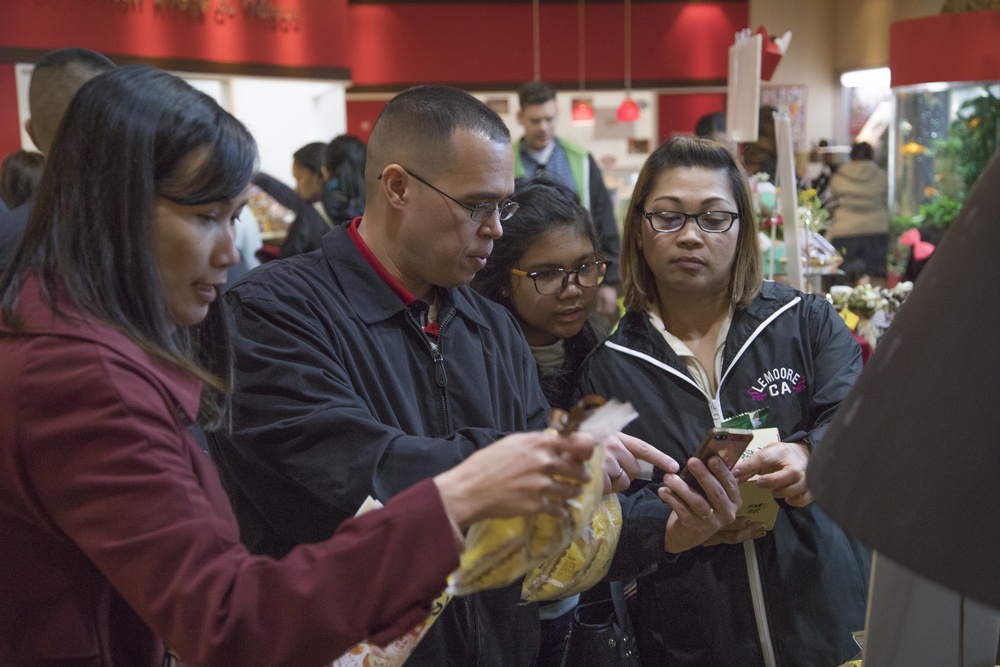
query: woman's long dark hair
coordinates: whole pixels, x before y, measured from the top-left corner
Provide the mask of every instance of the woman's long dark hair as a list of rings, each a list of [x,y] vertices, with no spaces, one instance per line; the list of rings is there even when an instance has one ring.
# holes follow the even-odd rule
[[[326,147],[326,168],[330,178],[336,178],[339,183],[339,189],[351,199],[360,196],[363,200],[365,193],[364,174],[366,159],[366,146],[357,136],[345,134],[334,138]]]
[[[121,331],[149,355],[183,367],[207,382],[202,403],[202,420],[209,427],[219,427],[225,419],[229,372],[228,339],[217,301],[212,306],[205,324],[191,332],[174,324],[168,309],[155,251],[155,201],[158,196],[183,205],[197,205],[236,198],[249,184],[257,156],[255,141],[246,128],[208,96],[174,76],[147,66],[122,67],[94,78],[77,93],[57,132],[25,235],[13,261],[0,279],[0,313],[10,327],[21,326],[15,312],[20,292],[30,275],[36,275],[53,312],[58,313],[57,297],[99,321]],[[204,157],[192,163],[188,158],[195,152]]]
[[[364,177],[366,160],[366,146],[358,137],[347,134],[336,136],[325,148],[327,179],[322,198],[324,206],[333,223],[337,224],[344,220],[361,215],[364,211],[366,190]]]

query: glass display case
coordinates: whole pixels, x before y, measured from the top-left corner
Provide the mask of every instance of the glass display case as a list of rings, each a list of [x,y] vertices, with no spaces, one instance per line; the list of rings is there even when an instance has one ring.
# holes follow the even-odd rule
[[[940,83],[894,88],[895,115],[890,142],[890,193],[893,212],[899,216],[913,218],[923,212],[943,216],[953,208],[955,213],[1000,142],[998,136],[1000,112],[1000,82],[962,83],[950,84]]]

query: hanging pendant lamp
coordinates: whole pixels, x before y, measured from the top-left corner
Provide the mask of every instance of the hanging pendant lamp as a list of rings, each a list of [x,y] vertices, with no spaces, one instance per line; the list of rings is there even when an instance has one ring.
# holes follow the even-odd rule
[[[595,120],[595,114],[591,105],[586,100],[577,100],[574,105],[571,112],[571,117],[573,122],[580,125],[593,124]]]
[[[630,0],[625,0],[624,5],[624,9],[625,37],[624,41],[625,47],[624,53],[625,73],[625,98],[617,110],[617,120],[620,122],[634,122],[639,120],[641,114],[639,106],[631,97],[631,73],[630,69],[631,59],[631,31]]]
[[[578,58],[579,86],[581,97],[574,102],[571,112],[572,123],[579,125],[588,125],[594,123],[595,119],[594,110],[587,100],[582,97],[585,86],[585,46],[584,33],[585,29],[584,12],[584,0],[578,0]]]

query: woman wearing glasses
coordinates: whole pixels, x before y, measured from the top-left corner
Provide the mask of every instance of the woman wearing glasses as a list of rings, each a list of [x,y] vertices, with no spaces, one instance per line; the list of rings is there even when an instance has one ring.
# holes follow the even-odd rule
[[[608,333],[600,318],[590,317],[595,307],[598,287],[604,279],[609,263],[600,256],[594,223],[572,190],[550,178],[540,176],[526,184],[514,197],[519,206],[514,215],[504,223],[504,236],[495,242],[492,256],[472,284],[477,291],[509,309],[517,319],[538,365],[539,376],[546,398],[552,406],[567,408],[573,404],[577,373],[584,358]]]
[[[504,225],[504,235],[497,240],[486,267],[479,272],[471,285],[480,293],[510,310],[518,321],[538,366],[539,379],[548,402],[554,407],[569,408],[574,402],[579,369],[585,357],[607,334],[606,320],[594,313],[598,289],[610,264],[599,253],[597,232],[589,213],[583,208],[576,193],[566,186],[540,173],[533,179],[522,184],[514,198],[518,205],[515,213]],[[579,596],[541,606],[542,630],[538,667],[560,664],[571,617]]]
[[[811,449],[818,446],[833,413],[862,369],[860,351],[846,327],[825,300],[761,278],[761,254],[746,175],[726,147],[712,141],[683,137],[668,140],[649,157],[639,176],[624,225],[621,275],[627,313],[612,337],[585,361],[581,390],[631,400],[641,416],[626,429],[679,461],[689,458],[706,431],[731,417],[767,407],[767,426],[778,428],[781,439],[736,466],[733,474],[741,481],[759,473],[757,485],[769,489],[780,507],[773,531],[731,515],[713,502],[711,511],[677,502],[676,496],[650,485],[623,501],[625,524],[610,576],[620,580],[639,575],[639,612],[634,620],[643,665],[837,665],[859,652],[850,632],[863,629],[869,557],[813,504],[805,475]],[[682,552],[663,539],[663,526],[676,523],[715,532],[701,546]]]

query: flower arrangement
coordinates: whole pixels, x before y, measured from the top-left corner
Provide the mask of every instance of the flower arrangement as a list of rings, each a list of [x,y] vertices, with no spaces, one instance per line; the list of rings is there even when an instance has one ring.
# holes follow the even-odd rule
[[[869,284],[859,285],[855,287],[845,286],[833,286],[828,297],[837,310],[848,310],[858,316],[859,321],[854,327],[855,331],[866,338],[873,348],[888,328],[894,316],[913,289],[913,283],[908,281],[899,283],[891,289],[877,288]]]
[[[808,230],[816,232],[822,232],[829,228],[830,213],[825,209],[816,189],[810,188],[799,191],[798,197],[798,212],[800,220]]]
[[[884,298],[879,289],[869,284],[864,284],[852,288],[848,286],[833,286],[830,293],[834,306],[840,308],[846,308],[863,317],[872,317],[876,311],[881,310],[887,307],[888,301]]]

